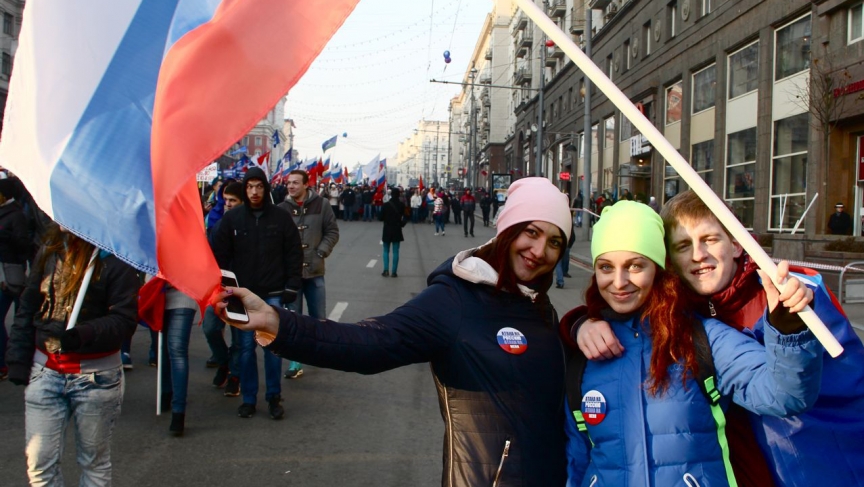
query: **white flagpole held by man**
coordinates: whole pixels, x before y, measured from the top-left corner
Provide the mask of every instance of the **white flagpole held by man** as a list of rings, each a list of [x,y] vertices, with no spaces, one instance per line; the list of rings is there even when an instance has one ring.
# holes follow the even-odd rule
[[[517,4],[537,25],[613,103],[650,142],[706,204],[719,220],[762,270],[766,272],[781,292],[785,285],[785,281],[781,283],[776,280],[777,268],[775,264],[720,199],[647,118],[643,115],[629,99],[579,48],[532,0],[515,0]],[[837,357],[843,352],[843,348],[811,308],[807,306],[799,315],[832,357]]]

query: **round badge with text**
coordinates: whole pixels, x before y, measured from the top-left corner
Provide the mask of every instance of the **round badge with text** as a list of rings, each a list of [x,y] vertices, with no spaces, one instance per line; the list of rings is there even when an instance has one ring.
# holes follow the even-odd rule
[[[581,412],[586,423],[592,425],[596,425],[602,422],[605,418],[607,410],[607,405],[605,397],[599,391],[591,390],[583,396],[581,404]]]
[[[528,344],[525,336],[520,331],[513,328],[506,327],[497,332],[497,341],[499,345],[505,352],[516,355],[524,353],[527,349]]]

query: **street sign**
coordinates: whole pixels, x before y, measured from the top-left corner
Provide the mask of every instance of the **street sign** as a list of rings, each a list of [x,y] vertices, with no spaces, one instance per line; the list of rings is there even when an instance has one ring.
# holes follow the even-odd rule
[[[566,181],[572,180],[571,179],[571,173],[567,172],[563,172],[559,173],[559,180]]]

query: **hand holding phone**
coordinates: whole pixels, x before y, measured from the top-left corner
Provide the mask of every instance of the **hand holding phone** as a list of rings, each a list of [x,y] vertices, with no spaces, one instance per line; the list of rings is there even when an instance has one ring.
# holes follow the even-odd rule
[[[229,296],[227,300],[226,317],[230,320],[234,322],[245,324],[249,322],[249,317],[247,311],[240,298],[233,296]],[[240,287],[236,277],[236,276],[233,272],[225,270],[221,270],[222,277],[221,282],[222,286],[231,287]]]

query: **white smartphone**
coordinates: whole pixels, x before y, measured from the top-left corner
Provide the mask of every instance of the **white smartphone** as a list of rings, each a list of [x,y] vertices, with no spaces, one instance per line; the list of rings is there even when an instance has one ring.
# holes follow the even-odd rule
[[[233,322],[242,323],[248,323],[249,319],[247,311],[241,300],[235,296],[229,296],[227,300],[228,301],[228,305],[226,309],[226,317]],[[223,286],[234,287],[240,287],[236,277],[236,276],[233,272],[225,270],[221,270],[221,283]]]

